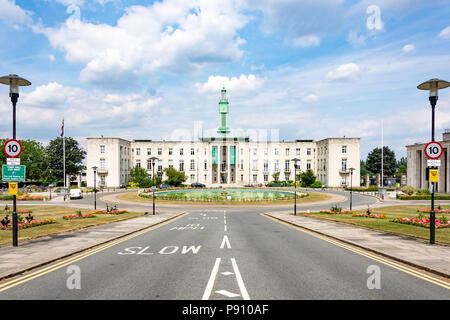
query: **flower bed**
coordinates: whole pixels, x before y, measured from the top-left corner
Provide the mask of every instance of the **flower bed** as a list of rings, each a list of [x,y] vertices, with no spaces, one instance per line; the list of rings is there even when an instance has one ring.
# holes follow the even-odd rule
[[[32,210],[27,210],[23,209],[25,210],[18,210],[17,213],[20,214],[25,214],[32,213]]]
[[[437,213],[449,213],[450,211],[450,209],[434,209],[434,212]],[[417,212],[430,213],[431,211],[431,209],[418,209]]]
[[[121,214],[129,212],[125,210],[113,210],[111,211],[102,210],[94,212],[94,214],[111,214],[116,215]]]
[[[20,201],[29,200],[43,200],[44,198],[43,196],[39,195],[33,195],[26,194],[22,195],[18,195],[17,197],[17,200],[22,200]]]
[[[18,223],[18,228],[19,230],[43,225],[56,223],[56,220],[54,219],[47,219],[43,220],[33,220],[29,222],[26,220],[22,223]],[[0,230],[11,230],[12,228],[12,224],[10,224],[7,226],[0,225]]]
[[[81,219],[88,218],[92,218],[97,217],[93,214],[89,213],[90,214],[86,214],[78,215],[80,214],[72,215],[64,215],[63,218],[64,220]]]
[[[430,228],[430,221],[429,219],[411,218],[398,218],[390,220],[390,222],[398,223],[412,225],[426,228]],[[450,222],[446,222],[436,219],[435,222],[435,226],[437,229],[440,228],[449,228],[450,226]]]
[[[334,211],[328,210],[321,210],[320,213],[333,214],[353,214],[353,212],[351,211],[338,211],[332,210]]]
[[[363,213],[353,213],[352,216],[357,217],[363,217],[379,219],[384,219],[386,218],[385,214],[381,214],[369,213],[371,214]]]

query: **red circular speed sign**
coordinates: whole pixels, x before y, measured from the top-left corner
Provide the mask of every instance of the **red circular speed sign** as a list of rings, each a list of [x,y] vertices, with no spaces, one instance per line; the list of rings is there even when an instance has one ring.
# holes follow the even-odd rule
[[[3,150],[6,156],[10,158],[15,158],[19,156],[22,152],[22,147],[21,143],[17,140],[13,139],[9,139],[11,140],[6,141],[3,147]]]
[[[435,160],[440,158],[443,152],[443,148],[441,144],[440,143],[435,141],[430,141],[425,147],[424,152],[425,150],[425,155],[430,159],[431,159]]]

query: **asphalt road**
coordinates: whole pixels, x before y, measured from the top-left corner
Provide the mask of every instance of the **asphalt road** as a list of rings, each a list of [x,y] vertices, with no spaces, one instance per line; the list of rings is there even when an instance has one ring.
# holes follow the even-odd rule
[[[188,214],[152,230],[95,251],[85,253],[85,258],[66,262],[61,260],[59,267],[49,267],[44,271],[38,271],[35,275],[17,279],[15,283],[0,283],[0,299],[220,299],[450,299],[450,291],[445,288],[329,242],[325,240],[277,222],[247,208],[236,208],[232,210],[212,209],[192,210]],[[379,274],[379,282],[372,279]]]

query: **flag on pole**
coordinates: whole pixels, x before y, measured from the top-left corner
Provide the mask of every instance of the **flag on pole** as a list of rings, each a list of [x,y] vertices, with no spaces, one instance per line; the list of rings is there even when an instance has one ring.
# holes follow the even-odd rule
[[[62,121],[61,133],[61,137],[65,136],[64,135],[64,117]]]

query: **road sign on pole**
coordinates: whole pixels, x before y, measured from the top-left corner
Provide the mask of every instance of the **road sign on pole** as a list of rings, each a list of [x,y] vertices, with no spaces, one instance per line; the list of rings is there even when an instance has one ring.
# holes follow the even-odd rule
[[[426,145],[424,150],[426,155],[429,159],[431,159],[435,160],[440,158],[443,152],[443,148],[441,144],[440,143],[435,141],[431,141]]]
[[[3,150],[6,156],[10,158],[15,158],[19,156],[22,152],[22,146],[20,142],[18,140],[14,139],[9,139],[11,140],[6,141],[3,147]]]
[[[437,169],[430,169],[429,172],[430,182],[438,182],[439,170]]]
[[[22,181],[24,182],[26,178],[26,166],[22,165],[3,165],[2,168],[2,180],[5,181]]]
[[[10,182],[8,183],[9,187],[9,194],[12,195],[17,195],[18,185],[18,183],[16,182]]]

